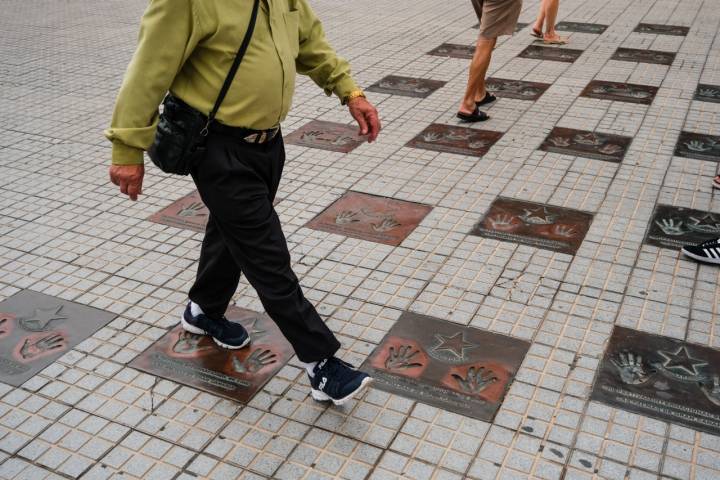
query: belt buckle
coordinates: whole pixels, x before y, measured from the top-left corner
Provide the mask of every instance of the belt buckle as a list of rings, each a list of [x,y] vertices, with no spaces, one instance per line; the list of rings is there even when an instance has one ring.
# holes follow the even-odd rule
[[[268,135],[266,130],[263,130],[258,136],[257,143],[265,143],[265,142],[267,139]]]

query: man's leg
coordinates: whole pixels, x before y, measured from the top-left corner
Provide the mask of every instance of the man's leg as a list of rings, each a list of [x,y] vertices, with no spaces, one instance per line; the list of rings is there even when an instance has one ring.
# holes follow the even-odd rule
[[[479,36],[476,46],[476,49],[470,67],[467,87],[459,111],[463,113],[469,114],[473,113],[476,107],[475,102],[484,98],[486,92],[485,87],[485,79],[491,58],[492,52],[497,39],[493,38],[490,39]]]
[[[235,140],[213,136],[210,141],[207,155],[194,175],[201,197],[208,208],[222,240],[235,264],[256,290],[265,309],[291,344],[300,360],[309,363],[332,357],[340,344],[302,293],[298,280],[290,267],[290,256],[278,217],[272,205],[272,198],[279,182],[285,155],[281,138],[262,145],[247,145]]]

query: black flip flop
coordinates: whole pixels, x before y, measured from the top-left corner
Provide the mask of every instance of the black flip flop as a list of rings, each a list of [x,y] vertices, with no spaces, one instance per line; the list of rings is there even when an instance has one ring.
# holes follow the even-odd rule
[[[539,31],[533,28],[532,27],[530,35],[537,38],[542,39],[544,38],[543,33],[542,31]]]
[[[480,101],[475,102],[478,107],[481,106],[494,102],[497,98],[489,92],[486,91],[484,98]]]
[[[486,113],[479,110],[477,107],[472,114],[468,114],[463,112],[457,112],[457,118],[464,122],[469,123],[484,121],[489,119],[489,117]]]

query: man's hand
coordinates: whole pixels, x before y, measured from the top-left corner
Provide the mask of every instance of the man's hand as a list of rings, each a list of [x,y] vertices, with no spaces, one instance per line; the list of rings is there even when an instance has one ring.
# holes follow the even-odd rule
[[[138,197],[142,192],[142,185],[144,174],[144,165],[140,164],[138,165],[111,165],[109,171],[110,179],[112,183],[119,186],[121,193],[128,195],[131,200],[136,201]]]
[[[373,105],[363,97],[356,97],[348,103],[350,113],[357,122],[360,128],[360,135],[367,135],[369,143],[373,142],[377,137],[381,129],[381,126],[377,111]]]

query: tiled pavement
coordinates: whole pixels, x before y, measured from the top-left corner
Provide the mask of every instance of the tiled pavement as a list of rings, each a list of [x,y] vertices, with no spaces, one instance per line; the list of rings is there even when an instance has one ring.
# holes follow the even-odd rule
[[[287,479],[495,479],[720,479],[720,409],[710,374],[694,375],[686,364],[657,363],[623,382],[629,392],[652,375],[650,417],[640,413],[629,394],[625,410],[589,398],[603,361],[628,375],[608,344],[615,325],[687,342],[687,352],[701,352],[697,345],[719,349],[720,270],[681,258],[674,239],[702,238],[719,230],[720,198],[710,187],[720,156],[709,135],[720,136],[720,4],[715,0],[562,0],[559,21],[605,25],[588,34],[569,24],[570,48],[581,51],[573,63],[518,57],[533,41],[527,27],[499,42],[490,71],[492,78],[551,84],[541,95],[512,83],[488,111],[492,120],[471,128],[503,133],[492,145],[482,144],[483,135],[420,136],[424,145],[407,145],[432,124],[458,125],[453,115],[466,80],[467,60],[426,54],[442,44],[472,45],[478,30],[469,1],[312,1],[337,49],[351,60],[357,80],[366,87],[380,83],[369,95],[379,108],[386,129],[377,143],[354,148],[343,137],[322,137],[330,150],[288,144],[288,162],[277,205],[302,285],[330,326],[340,335],[347,360],[362,364],[405,311],[426,315],[528,341],[528,350],[492,422],[464,416],[375,388],[341,409],[315,403],[294,358],[246,405],[136,370],[129,363],[174,326],[193,273],[203,233],[147,220],[194,189],[187,179],[164,176],[150,166],[141,202],[123,200],[107,182],[108,146],[101,135],[134,43],[144,1],[4,1],[0,26],[0,301],[28,289],[113,313],[116,318],[18,387],[0,382],[0,478]],[[401,243],[386,242],[395,217],[366,210],[346,215],[329,231],[305,225],[350,190],[433,207]],[[313,120],[350,124],[346,111],[304,78],[299,79],[294,109],[283,127],[287,135]],[[575,227],[557,224],[556,206],[594,215],[575,254],[557,246]],[[692,417],[707,415],[707,428],[696,430],[667,413],[672,385],[683,385]],[[549,206],[491,216],[482,224],[495,234],[471,235],[498,197]],[[245,280],[236,294],[236,305],[258,311],[262,307]],[[12,352],[27,360],[42,352],[35,336]],[[696,216],[655,216],[657,205],[698,210]],[[8,324],[33,331],[27,317],[0,317],[0,343]],[[437,80],[431,84],[381,82],[388,75]],[[593,132],[631,138],[625,152]],[[357,220],[373,238],[365,241],[342,225]],[[665,52],[633,62],[620,49]],[[532,22],[538,2],[526,0],[520,22]],[[618,83],[656,87],[654,99]],[[521,224],[534,235],[534,245],[512,233]],[[639,23],[689,27],[659,33]],[[615,82],[589,94],[583,92],[591,81]],[[584,131],[565,137],[549,133],[554,127]],[[8,342],[0,344],[0,357],[12,357]],[[191,205],[185,217],[202,212]]]

